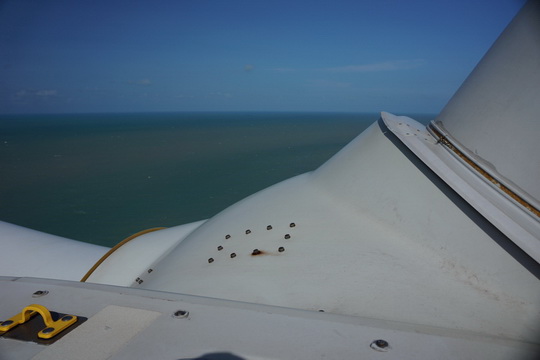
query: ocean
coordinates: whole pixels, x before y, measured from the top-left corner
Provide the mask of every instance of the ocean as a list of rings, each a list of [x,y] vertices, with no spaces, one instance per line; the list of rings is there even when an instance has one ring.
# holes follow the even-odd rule
[[[293,176],[314,170],[380,117],[375,113],[148,113],[126,114],[28,115],[0,115],[0,220],[61,236],[105,246],[112,246],[131,234],[151,227],[179,225],[208,218],[252,193]],[[435,116],[408,114],[417,120],[426,123]]]

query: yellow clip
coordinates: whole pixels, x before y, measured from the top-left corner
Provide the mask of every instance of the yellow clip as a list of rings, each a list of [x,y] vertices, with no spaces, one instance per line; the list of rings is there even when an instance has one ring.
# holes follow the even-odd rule
[[[38,333],[38,337],[44,339],[50,339],[77,321],[77,317],[73,315],[65,315],[56,321],[53,321],[50,311],[44,306],[36,304],[32,304],[24,308],[21,313],[18,314],[5,321],[0,322],[0,332],[6,332],[18,325],[24,323],[37,314],[41,314],[46,327]]]

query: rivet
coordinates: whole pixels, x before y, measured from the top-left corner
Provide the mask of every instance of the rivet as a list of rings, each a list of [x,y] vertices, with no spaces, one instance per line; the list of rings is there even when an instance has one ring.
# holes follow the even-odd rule
[[[296,225],[294,222],[290,223],[289,227],[290,226],[292,228],[296,226]]]
[[[32,296],[33,297],[40,297],[48,294],[50,292],[46,290],[37,290],[39,291],[34,292]]]
[[[245,232],[245,234],[250,234],[251,232],[250,228],[249,230],[248,228]]]
[[[286,239],[290,239],[291,235],[290,237],[290,234],[285,234],[284,238]]]
[[[62,318],[61,320],[65,322],[69,321],[73,319],[73,316],[68,315],[63,317]]]
[[[231,235],[227,234],[225,237],[225,239],[230,239],[231,237]]]
[[[235,258],[236,257],[236,253],[231,253],[230,256],[231,258]]]
[[[173,317],[180,318],[186,318],[189,314],[189,312],[184,310],[178,310],[173,313]]]
[[[271,230],[272,228],[271,224],[270,226],[269,224],[266,228],[267,230]]]
[[[284,252],[285,251],[284,247],[279,247],[278,251],[280,252]]]
[[[47,327],[49,328],[45,328],[44,330],[40,331],[45,334],[52,333],[55,329],[51,327]]]
[[[223,250],[223,246],[218,246],[217,249],[219,251]]]
[[[11,320],[7,320],[2,322],[1,321],[0,326],[7,326],[12,324],[14,322]]]
[[[214,261],[214,259],[213,258],[209,258],[208,261],[208,263],[213,263]]]
[[[252,253],[252,255],[257,255],[261,254],[261,251],[257,249],[254,249]]]

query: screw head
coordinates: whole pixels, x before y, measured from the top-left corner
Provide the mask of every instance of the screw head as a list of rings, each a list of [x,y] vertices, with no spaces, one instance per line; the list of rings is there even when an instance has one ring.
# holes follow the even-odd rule
[[[69,321],[73,319],[73,316],[69,315],[67,315],[63,317],[62,318],[61,320],[65,322]]]
[[[252,255],[257,255],[261,254],[261,251],[258,249],[254,249],[252,253]]]
[[[217,249],[219,251],[223,250],[223,246],[218,246]]]
[[[39,297],[47,295],[50,292],[46,290],[39,290],[35,292],[32,295],[32,297]]]
[[[52,333],[55,329],[51,327],[50,327],[43,329],[41,332],[45,334],[47,334]]]
[[[14,322],[11,320],[7,320],[2,322],[1,321],[0,326],[8,326],[12,324]]]
[[[230,239],[231,237],[231,235],[227,234],[225,237],[225,239]]]
[[[376,340],[374,340],[370,345],[371,348],[377,351],[386,352],[390,348],[389,344],[386,340],[380,339]]]
[[[231,253],[230,256],[230,258],[235,258],[236,257],[236,253]]]
[[[245,234],[250,234],[251,232],[250,228],[249,230],[248,228],[245,232]]]
[[[290,239],[291,235],[290,237],[290,234],[285,234],[284,238],[286,239]]]
[[[270,226],[269,224],[266,228],[267,230],[271,230],[272,228],[271,224]]]
[[[208,263],[213,263],[214,261],[214,259],[213,258],[209,258],[208,261]]]
[[[290,226],[292,228],[296,226],[296,225],[294,222],[290,223],[289,227]]]

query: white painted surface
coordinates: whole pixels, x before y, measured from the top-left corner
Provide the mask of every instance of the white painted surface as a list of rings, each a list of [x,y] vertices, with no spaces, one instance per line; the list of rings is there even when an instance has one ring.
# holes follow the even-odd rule
[[[123,245],[109,256],[91,275],[86,281],[111,285],[124,286],[130,286],[134,285],[139,277],[153,270],[153,264],[159,261],[188,235],[195,229],[205,222],[203,221],[192,223],[173,227],[141,235],[131,240]]]
[[[133,287],[310,310],[323,310],[328,312],[470,331],[531,341],[540,338],[540,281],[499,245],[509,241],[430,171],[417,159],[412,161],[387,137],[376,123],[315,172],[299,176],[268,188],[234,205],[198,227],[153,267],[153,272],[138,275],[144,282]],[[254,249],[262,251],[265,255],[251,256]]]
[[[443,145],[436,142],[432,136],[428,133],[423,125],[407,117],[383,113],[382,118],[391,131],[417,156],[432,170],[471,205],[536,261],[540,263],[540,219],[533,215],[525,208],[507,196],[495,185],[479,174],[466,163]]]
[[[16,276],[21,277],[26,276],[59,279],[64,280],[80,280],[86,273],[109,249],[105,247],[77,241],[37,231],[0,221],[0,248],[2,254],[0,264],[0,274],[7,276]]]
[[[78,327],[76,331],[71,332],[54,344],[54,346],[49,346],[32,358],[34,360],[71,360],[75,358],[87,360],[105,360],[109,359],[120,350],[124,348],[129,341],[136,335],[141,332],[160,316],[160,312],[145,310],[113,305],[109,305]]]
[[[109,360],[160,359],[195,359],[234,360],[289,359],[301,360],[328,359],[363,359],[367,360],[392,359],[408,360],[427,359],[492,359],[533,360],[540,350],[540,346],[466,331],[459,331],[381,320],[267,306],[136,289],[115,287],[85,283],[32,279],[0,278],[0,320],[20,310],[21,304],[38,301],[50,309],[86,317],[93,330],[84,336],[84,324],[54,344],[47,346],[21,341],[0,338],[0,354],[2,360],[25,360],[58,352],[58,358],[80,359],[95,358],[94,351],[98,354],[106,353],[100,347],[103,340],[107,350],[113,348]],[[112,339],[101,339],[98,335],[114,330],[124,332],[129,335],[119,339],[118,346],[111,345]],[[369,346],[375,339],[385,339],[390,346],[387,352],[377,352]],[[31,294],[38,289],[47,289],[49,294],[37,300]],[[189,311],[189,317],[177,318],[171,316],[179,309]],[[143,313],[144,319],[130,319]]]
[[[512,188],[540,208],[540,155],[540,142],[538,138],[540,134],[540,48],[540,1],[529,1],[496,42],[438,116],[436,122],[441,123],[448,132],[467,149],[471,155],[479,157],[490,170],[501,175]]]

